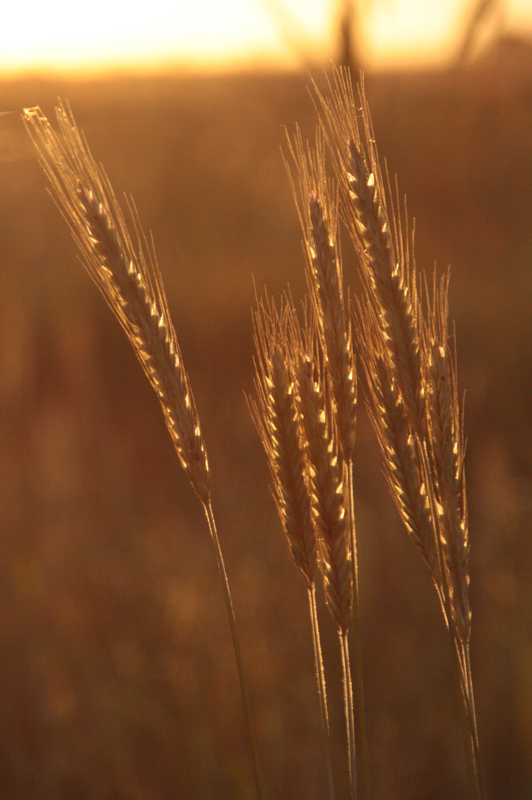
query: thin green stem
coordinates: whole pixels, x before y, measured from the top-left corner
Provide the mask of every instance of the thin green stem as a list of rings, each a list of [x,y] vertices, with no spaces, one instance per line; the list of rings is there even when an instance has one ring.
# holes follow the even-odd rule
[[[360,750],[361,774],[361,784],[363,800],[370,800],[371,790],[365,702],[365,697],[363,673],[359,595],[357,546],[356,538],[354,510],[353,467],[352,458],[348,463],[348,489],[350,538],[352,559],[353,581],[353,631],[355,666],[356,702],[358,731]]]
[[[242,696],[244,704],[251,750],[252,760],[258,800],[263,800],[264,796],[262,789],[255,736],[252,723],[251,710],[240,645],[236,627],[236,623],[227,574],[217,531],[211,501],[203,504],[214,546],[217,563],[221,578],[230,626],[240,682]]]
[[[332,763],[330,737],[325,677],[322,656],[316,602],[316,598],[315,583],[308,588],[308,594],[310,614],[311,620],[317,683],[319,697],[325,748],[329,798],[335,800],[335,792]]]
[[[351,675],[348,640],[348,630],[339,632],[342,662],[346,723],[347,735],[351,800],[357,800],[358,796],[357,785],[357,775],[356,752],[355,736],[354,713],[354,702]]]

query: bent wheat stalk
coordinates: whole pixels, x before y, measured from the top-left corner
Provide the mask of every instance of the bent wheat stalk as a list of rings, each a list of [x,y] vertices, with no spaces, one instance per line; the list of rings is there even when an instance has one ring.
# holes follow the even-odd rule
[[[134,239],[128,230],[124,216],[105,172],[95,161],[70,112],[60,104],[56,109],[59,135],[54,130],[39,108],[25,109],[23,116],[28,131],[37,149],[41,165],[51,185],[52,196],[62,212],[81,253],[82,262],[125,331],[149,381],[160,400],[166,424],[180,461],[204,509],[213,543],[227,608],[250,739],[254,774],[258,798],[263,800],[255,739],[252,723],[249,698],[229,585],[211,502],[210,469],[195,402],[170,314],[160,272],[152,243],[148,243],[143,233],[133,201],[127,202],[133,219]]]

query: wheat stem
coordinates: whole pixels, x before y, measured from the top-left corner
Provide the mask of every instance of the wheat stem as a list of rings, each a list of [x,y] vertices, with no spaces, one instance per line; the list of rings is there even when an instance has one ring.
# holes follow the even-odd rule
[[[328,791],[330,800],[335,800],[335,790],[332,763],[326,686],[326,682],[322,657],[321,644],[317,611],[316,600],[316,594],[315,583],[308,588],[309,609],[311,621],[316,675],[320,704],[320,708],[325,747]]]
[[[348,640],[348,631],[339,631],[340,647],[341,651],[345,709],[349,764],[351,800],[357,800],[358,796],[357,785],[357,766],[355,736],[354,711],[354,701],[351,674]]]
[[[349,519],[353,581],[353,630],[352,639],[354,643],[356,699],[356,709],[358,728],[358,736],[361,767],[360,773],[363,800],[369,800],[371,796],[371,787],[367,730],[363,663],[362,652],[362,638],[359,596],[358,565],[358,556],[354,517],[354,496],[353,463],[351,458],[347,465],[348,489]]]
[[[299,387],[306,429],[309,456],[314,466],[315,497],[325,496],[325,476],[330,468],[324,455],[323,436],[331,435],[329,452],[333,453],[333,439],[337,439],[335,457],[345,463],[343,473],[346,479],[346,525],[344,534],[351,564],[353,634],[355,653],[357,732],[360,737],[361,773],[365,796],[369,798],[369,771],[362,662],[361,631],[359,615],[357,551],[355,525],[353,483],[353,453],[356,429],[357,382],[351,328],[343,292],[342,267],[338,244],[338,189],[327,181],[323,137],[318,130],[315,151],[304,145],[301,133],[298,128],[293,141],[288,141],[289,150],[296,165],[299,189],[288,170],[304,236],[307,258],[307,280],[318,334],[320,356],[316,352],[316,348],[310,347],[299,373]],[[308,369],[316,358],[324,360],[323,389],[330,392],[329,403],[319,397],[319,385],[309,381]],[[322,559],[322,571],[326,576],[332,562],[328,554]],[[326,590],[330,604],[332,584],[326,579]],[[322,532],[323,550],[327,550],[328,534]],[[331,417],[327,432],[327,414]],[[322,420],[316,414],[321,408]],[[345,625],[345,621],[339,621],[340,628]]]
[[[435,584],[449,631],[463,712],[468,731],[465,741],[472,796],[478,800],[480,790],[478,756],[479,750],[470,670],[468,666],[470,630],[467,509],[463,468],[464,444],[460,423],[455,361],[448,343],[448,278],[434,286],[432,303],[426,290],[426,312],[419,295],[420,282],[408,246],[407,227],[398,212],[398,203],[387,208],[388,184],[382,178],[368,105],[363,86],[357,104],[348,70],[336,72],[330,98],[317,93],[324,119],[324,129],[341,187],[343,217],[358,255],[367,298],[359,305],[359,329],[365,369],[373,402],[370,412],[385,461],[388,481],[403,520],[425,560]]]
[[[24,119],[38,151],[40,163],[51,184],[53,196],[69,225],[74,239],[79,247],[84,265],[122,326],[161,404],[166,424],[180,461],[205,511],[223,585],[251,745],[253,764],[258,800],[263,799],[248,692],[228,581],[211,505],[210,470],[196,406],[170,314],[162,280],[153,249],[148,247],[132,201],[130,206],[137,241],[135,245],[111,185],[104,171],[95,161],[71,114],[61,104],[55,109],[61,134],[56,134],[40,109],[25,109]]]
[[[252,720],[251,707],[238,634],[236,626],[236,622],[225,564],[218,536],[217,529],[211,503],[203,503],[203,506],[214,546],[217,564],[222,581],[225,602],[229,620],[234,651],[236,659],[241,691],[244,705],[250,743],[254,775],[258,800],[263,800],[263,794],[255,735]]]
[[[462,731],[470,796],[474,800],[484,800],[485,794],[483,786],[482,771],[476,731],[476,723],[472,701],[472,685],[467,678],[467,668],[464,662],[464,657],[468,658],[465,652],[468,648],[467,644],[461,643],[453,630],[448,629],[448,633],[453,663],[453,668],[458,694],[461,699],[459,706]]]
[[[480,748],[477,725],[474,694],[471,669],[469,643],[462,643],[463,654],[462,661],[464,665],[464,672],[466,677],[467,693],[469,708],[470,727],[472,734],[476,772],[479,790],[479,795],[482,800],[486,797],[486,791],[484,779],[484,774],[480,754]]]
[[[256,380],[257,401],[249,401],[250,409],[265,450],[273,481],[273,492],[278,512],[296,565],[307,587],[312,633],[317,684],[325,748],[328,789],[330,800],[334,800],[335,792],[332,768],[325,674],[323,666],[316,604],[317,538],[311,506],[309,464],[306,457],[303,428],[299,406],[298,391],[294,374],[301,344],[301,334],[294,311],[288,301],[283,301],[279,313],[273,302],[261,301],[255,314]]]
[[[461,640],[458,627],[454,623],[452,595],[448,571],[445,565],[445,555],[443,537],[439,529],[436,539],[441,578],[439,594],[446,624],[459,703],[462,733],[471,800],[484,800],[485,794],[483,787],[479,746],[469,659],[469,642]],[[438,526],[442,525],[442,519],[438,512],[434,489],[430,476],[431,469],[426,445],[419,448],[428,490],[429,502],[433,519],[438,519]]]

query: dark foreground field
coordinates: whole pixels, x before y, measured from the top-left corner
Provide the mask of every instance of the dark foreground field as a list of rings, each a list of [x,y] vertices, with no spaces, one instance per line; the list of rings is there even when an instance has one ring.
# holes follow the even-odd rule
[[[202,512],[178,464],[155,397],[117,324],[78,263],[65,225],[46,193],[44,178],[28,150],[16,117],[0,117],[0,471],[0,800],[250,800],[254,793],[236,673],[218,575]],[[133,193],[144,225],[153,232],[179,339],[193,384],[213,471],[215,505],[242,638],[268,799],[322,800],[325,784],[305,589],[291,562],[269,491],[266,464],[244,398],[252,389],[252,281],[278,295],[289,281],[295,298],[303,294],[303,258],[297,220],[279,149],[297,120],[311,136],[315,116],[303,76],[249,76],[153,78],[82,83],[23,81],[0,86],[2,111],[39,104],[50,115],[57,95],[69,100],[97,158],[103,161],[116,190]],[[532,792],[532,65],[480,66],[466,73],[367,76],[367,87],[380,151],[397,174],[416,222],[418,267],[452,267],[451,302],[457,330],[460,385],[466,393],[467,467],[471,538],[472,653],[480,732],[490,799],[525,800]],[[361,403],[356,464],[356,490],[367,702],[375,800],[458,800],[467,796],[460,726],[443,624],[433,588],[388,496],[377,447]],[[338,783],[345,796],[345,753],[337,643],[323,611]],[[346,246],[346,280],[356,287],[356,273]]]

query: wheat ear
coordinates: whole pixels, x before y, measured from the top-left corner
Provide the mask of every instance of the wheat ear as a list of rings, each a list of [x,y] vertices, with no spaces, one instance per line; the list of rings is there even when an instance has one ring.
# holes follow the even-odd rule
[[[471,614],[468,595],[469,577],[468,563],[469,543],[468,519],[464,467],[465,441],[460,419],[460,406],[458,394],[455,350],[450,346],[449,323],[449,274],[437,282],[435,277],[431,301],[426,289],[428,311],[424,334],[424,362],[427,390],[427,410],[431,460],[438,513],[439,537],[441,548],[441,561],[444,565],[443,575],[449,609],[451,644],[455,658],[456,671],[464,700],[464,742],[471,752],[469,770],[470,782],[475,784],[478,797],[485,797],[470,661]]]
[[[356,403],[357,397],[356,372],[349,315],[346,311],[343,288],[343,271],[338,245],[338,193],[336,188],[327,181],[325,167],[324,145],[322,136],[318,133],[314,151],[305,146],[298,128],[293,141],[288,140],[289,151],[296,165],[298,187],[288,169],[303,233],[307,259],[307,282],[319,330],[337,412],[336,416],[340,443],[346,461],[351,460],[356,434]]]
[[[332,412],[332,401],[328,373],[321,365],[315,337],[311,328],[305,337],[305,347],[291,349],[297,361],[297,375],[298,395],[303,423],[307,453],[311,467],[312,503],[315,522],[319,533],[320,566],[322,573],[327,605],[337,625],[342,659],[350,783],[352,800],[357,798],[357,769],[355,727],[355,714],[348,643],[348,633],[352,616],[353,598],[353,573],[351,563],[352,556],[349,536],[347,499],[345,495],[347,467],[339,444],[335,418]]]
[[[310,470],[306,455],[301,416],[299,412],[293,362],[293,351],[299,340],[294,309],[288,301],[283,301],[279,312],[272,301],[260,301],[254,316],[256,359],[256,374],[255,383],[257,399],[249,401],[250,409],[266,453],[272,478],[275,503],[296,565],[306,585],[310,611],[317,682],[325,746],[329,794],[330,800],[334,800],[335,792],[332,768],[326,686],[316,605],[317,535],[312,513],[311,501]]]
[[[61,105],[56,109],[60,133],[56,135],[40,109],[27,109],[23,115],[39,152],[41,164],[51,184],[53,195],[68,223],[80,251],[84,265],[124,329],[146,374],[160,401],[168,428],[180,460],[202,502],[210,500],[210,473],[206,451],[195,403],[168,308],[160,273],[153,248],[148,246],[140,228],[136,212],[131,201],[136,242],[131,236],[113,190],[103,170],[96,164],[71,115]]]
[[[449,343],[449,306],[448,301],[449,279],[448,274],[434,287],[432,304],[427,318],[425,348],[425,382],[428,387],[427,398],[433,477],[440,509],[443,551],[449,579],[454,622],[460,641],[469,642],[471,627],[471,615],[468,596],[468,554],[469,550],[467,505],[466,501],[464,467],[465,445],[463,433],[460,423],[456,365],[456,356]]]
[[[400,225],[395,223],[395,214],[388,214],[386,184],[381,173],[369,109],[363,89],[357,103],[348,71],[338,71],[330,88],[330,98],[317,93],[322,110],[324,134],[328,140],[333,154],[342,194],[343,216],[359,259],[362,278],[383,323],[386,345],[390,352],[390,362],[406,408],[412,419],[414,427],[422,431],[424,415],[424,396],[421,381],[421,357],[419,335],[417,326],[418,298],[407,249],[404,249]],[[361,123],[358,117],[357,107],[361,109]]]
[[[133,201],[129,201],[135,236],[130,235],[124,216],[105,172],[95,161],[71,114],[60,103],[56,109],[59,134],[55,132],[39,108],[26,109],[23,113],[24,122],[37,149],[40,162],[51,185],[52,195],[68,223],[85,267],[125,331],[140,362],[161,403],[167,427],[182,465],[205,511],[224,591],[251,745],[253,765],[258,798],[263,797],[248,693],[231,595],[211,502],[210,471],[196,406],[177,340],[153,246],[146,242]]]
[[[352,582],[351,559],[347,514],[346,481],[346,465],[340,451],[335,421],[331,414],[326,372],[321,369],[317,353],[305,349],[298,352],[297,378],[298,396],[305,435],[305,445],[311,469],[312,502],[315,523],[319,534],[320,564],[324,580],[325,595],[329,609],[341,633],[349,630],[352,611]]]
[[[441,590],[441,577],[437,542],[423,472],[416,450],[416,438],[409,423],[409,418],[398,387],[394,379],[394,371],[389,362],[389,354],[372,307],[368,303],[364,306],[359,304],[357,317],[358,325],[358,343],[371,398],[367,403],[367,409],[383,455],[385,473],[394,502],[404,523],[426,564],[439,594]]]
[[[257,401],[250,400],[251,411],[267,456],[273,483],[273,493],[280,518],[287,537],[293,558],[307,586],[315,584],[317,569],[317,545],[316,532],[312,519],[309,486],[310,477],[303,442],[301,426],[289,356],[288,327],[293,310],[284,301],[279,313],[273,302],[261,301],[254,316],[256,359],[256,375],[255,382]]]

